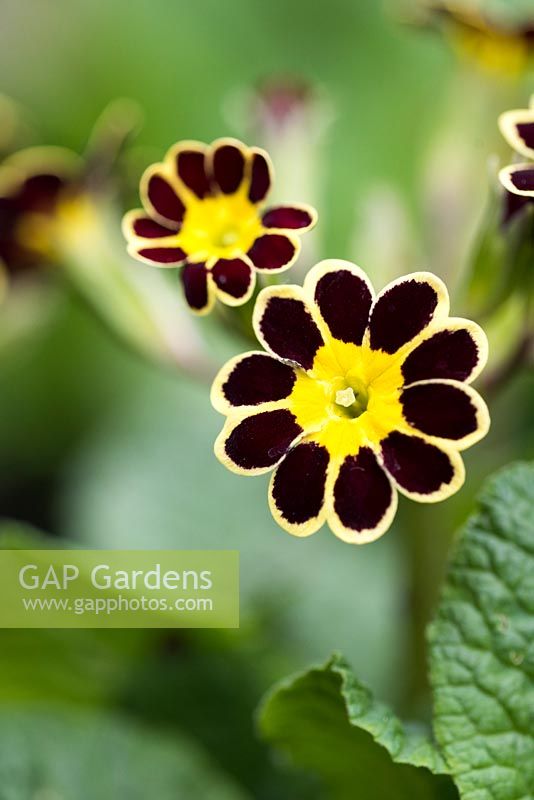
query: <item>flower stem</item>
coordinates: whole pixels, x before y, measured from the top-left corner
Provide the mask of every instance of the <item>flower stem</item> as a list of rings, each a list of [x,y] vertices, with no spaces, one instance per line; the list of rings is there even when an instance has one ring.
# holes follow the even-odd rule
[[[56,223],[56,251],[65,276],[96,313],[128,348],[154,363],[185,373],[202,382],[209,382],[216,371],[216,365],[208,354],[206,346],[191,315],[180,303],[179,296],[164,274],[133,262],[127,257],[115,232],[117,216],[113,207],[103,199],[86,195],[76,200],[73,208]]]

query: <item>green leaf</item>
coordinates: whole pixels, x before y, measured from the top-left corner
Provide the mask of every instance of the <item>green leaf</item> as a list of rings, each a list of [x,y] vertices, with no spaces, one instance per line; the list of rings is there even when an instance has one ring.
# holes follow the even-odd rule
[[[438,773],[445,772],[445,764],[434,746],[422,730],[404,726],[388,707],[374,699],[369,689],[358,681],[342,657],[334,655],[324,666],[313,668],[281,683],[267,696],[259,712],[259,726],[264,737],[287,753],[295,765],[312,770],[321,776],[336,800],[390,800],[417,800],[425,798],[455,798],[457,794],[449,777]]]
[[[0,651],[5,655],[0,661],[0,702],[12,701],[31,702],[46,700],[50,702],[73,703],[93,706],[106,704],[134,668],[140,655],[150,644],[152,633],[141,629],[136,630],[14,629],[0,629]],[[45,550],[71,546],[71,542],[47,536],[26,525],[12,521],[0,523],[0,557],[2,549],[36,549]]]
[[[153,728],[175,731],[212,758],[231,777],[254,796],[283,798],[305,796],[300,783],[288,781],[288,776],[279,774],[269,761],[268,748],[253,735],[253,712],[258,698],[271,681],[259,674],[259,665],[265,669],[265,658],[254,659],[255,648],[261,647],[261,656],[265,655],[265,642],[254,639],[261,633],[241,629],[237,640],[233,631],[132,629],[0,629],[0,705],[66,708],[77,708],[81,713],[120,709]],[[24,548],[45,550],[73,545],[71,541],[47,536],[17,522],[0,523],[0,550]],[[0,800],[4,799],[0,774]],[[185,792],[175,795],[181,798],[190,796]],[[61,795],[66,800],[77,794]],[[147,791],[145,797],[157,796]]]
[[[72,543],[50,537],[27,524],[14,520],[0,521],[0,550],[39,549],[45,550],[72,547]]]
[[[3,744],[0,753],[0,783],[2,800],[26,800],[30,798],[74,798],[80,800],[141,800],[150,796],[162,800],[175,800],[180,797],[196,800],[244,800],[245,796],[223,774],[219,773],[203,754],[188,741],[181,737],[162,735],[129,720],[104,714],[32,712],[17,708],[4,709],[0,715],[0,730]]]
[[[468,522],[454,553],[436,618],[429,629],[431,677],[435,698],[435,733],[464,800],[525,800],[532,797],[534,785],[534,465],[522,463],[507,468],[490,481],[479,500],[479,510]]]

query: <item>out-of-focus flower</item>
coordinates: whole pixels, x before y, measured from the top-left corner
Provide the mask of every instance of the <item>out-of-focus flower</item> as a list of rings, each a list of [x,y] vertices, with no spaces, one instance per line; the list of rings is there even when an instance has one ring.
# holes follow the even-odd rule
[[[0,169],[0,264],[11,279],[54,260],[53,240],[53,228],[54,220],[62,205],[68,204],[82,189],[82,160],[71,151],[50,147],[43,147],[19,151],[5,161]]]
[[[270,509],[282,528],[299,537],[314,533],[326,521],[337,536],[350,543],[369,543],[388,530],[397,509],[397,490],[420,502],[437,502],[456,492],[465,480],[460,452],[485,436],[490,422],[485,402],[469,385],[484,367],[487,357],[487,340],[482,330],[472,321],[449,317],[449,301],[445,285],[431,273],[417,272],[390,283],[376,298],[365,272],[349,262],[328,259],[312,269],[302,286],[266,287],[257,298],[253,322],[258,339],[268,352],[248,352],[226,363],[212,386],[212,404],[229,418],[215,444],[215,454],[228,469],[241,474],[261,474],[276,468],[270,484]]]
[[[261,81],[249,100],[249,111],[252,115],[252,122],[258,130],[270,131],[275,134],[279,134],[284,127],[292,125],[297,117],[306,115],[315,100],[315,92],[310,83],[296,76],[288,75],[272,76]]]
[[[0,265],[11,278],[52,263],[57,259],[55,223],[59,216],[83,195],[95,191],[111,192],[115,189],[116,165],[125,143],[139,124],[139,112],[136,104],[124,99],[119,99],[109,104],[95,124],[83,157],[65,148],[46,146],[21,149],[6,158],[0,167]]]
[[[422,20],[425,24],[442,30],[459,54],[475,61],[482,69],[492,72],[515,75],[525,70],[531,62],[534,54],[534,15],[527,5],[522,9],[505,2],[497,3],[486,0],[424,0],[420,4],[423,15]]]
[[[90,305],[107,326],[134,350],[153,361],[184,370],[205,380],[210,379],[214,372],[204,344],[189,315],[180,308],[176,290],[163,276],[132,264],[124,251],[115,192],[120,184],[118,162],[123,146],[140,120],[137,107],[129,101],[120,100],[110,104],[97,122],[83,157],[62,148],[44,147],[22,150],[7,158],[0,168],[0,290],[6,295],[1,323],[16,316],[22,296],[35,294],[35,288],[39,289],[40,303],[33,302],[33,307],[45,304],[44,282],[48,286],[54,282],[37,280],[45,275],[68,281]],[[11,341],[12,332],[1,327],[0,342]]]
[[[500,170],[499,179],[506,191],[505,202],[505,223],[509,220],[527,204],[531,204],[534,197],[534,98],[532,98],[530,108],[513,110],[505,112],[499,117],[499,127],[508,144],[520,155],[529,159],[527,163],[518,163],[507,166]]]
[[[224,138],[216,141],[210,146],[190,141],[178,142],[167,154],[164,162],[153,165],[146,170],[141,181],[141,198],[145,209],[131,211],[125,216],[123,227],[131,256],[161,268],[181,266],[181,277],[187,302],[195,313],[206,314],[212,309],[215,299],[232,306],[242,305],[250,298],[255,288],[256,272],[277,273],[289,268],[299,255],[300,241],[295,231],[303,232],[312,228],[316,220],[315,210],[304,204],[263,208],[272,182],[272,167],[267,153],[260,149],[247,147],[237,140]]]

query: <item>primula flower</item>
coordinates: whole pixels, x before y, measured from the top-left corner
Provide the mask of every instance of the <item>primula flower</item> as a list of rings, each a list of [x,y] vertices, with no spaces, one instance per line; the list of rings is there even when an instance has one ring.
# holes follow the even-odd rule
[[[236,473],[255,475],[275,469],[268,494],[273,518],[287,531],[298,536],[313,534],[326,520],[334,533],[349,543],[367,543],[379,537],[389,528],[397,508],[397,491],[421,502],[435,502],[451,496],[464,482],[464,466],[459,452],[482,438],[490,427],[487,406],[469,384],[478,375],[487,360],[487,340],[482,330],[472,321],[450,317],[447,289],[439,278],[427,272],[412,273],[389,284],[376,298],[365,272],[348,261],[328,260],[318,264],[308,273],[303,286],[266,287],[258,297],[254,312],[255,333],[267,352],[248,352],[227,362],[212,386],[212,405],[229,418],[215,444],[215,453],[223,464]]]
[[[6,160],[0,169],[0,265],[11,278],[49,262],[53,257],[52,231],[51,224],[61,205],[66,203],[79,192],[82,180],[81,160],[73,152],[53,147],[23,149]]]
[[[527,158],[528,162],[518,163],[507,166],[500,170],[499,178],[507,193],[506,198],[505,221],[507,221],[526,205],[531,203],[534,197],[534,97],[531,101],[530,108],[513,110],[505,112],[499,117],[499,127],[508,144],[520,155]]]
[[[308,231],[316,222],[316,212],[306,205],[279,206],[264,210],[264,204],[272,182],[272,168],[268,154],[259,148],[249,148],[235,139],[220,139],[207,146],[198,142],[185,141],[172,146],[164,161],[148,168],[142,177],[140,193],[144,209],[131,211],[125,216],[123,228],[131,255],[147,263],[161,267],[182,266],[181,275],[186,300],[193,311],[200,314],[209,313],[217,296],[225,304],[235,306],[244,304],[254,292],[256,272],[275,273],[288,269],[297,258],[301,243],[294,231]]]
[[[58,220],[63,217],[72,218],[90,192],[115,189],[114,169],[125,143],[138,123],[138,108],[128,100],[117,100],[109,104],[96,122],[83,156],[64,148],[51,146],[31,147],[16,151],[4,160],[0,167],[0,267],[12,278],[57,261],[58,257],[56,244]]]

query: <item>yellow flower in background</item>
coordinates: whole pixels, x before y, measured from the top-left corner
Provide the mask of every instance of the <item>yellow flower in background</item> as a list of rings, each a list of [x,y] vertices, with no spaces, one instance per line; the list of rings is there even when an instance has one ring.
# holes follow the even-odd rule
[[[367,543],[379,537],[389,528],[396,512],[398,491],[420,502],[438,502],[457,492],[464,480],[464,466],[459,452],[481,439],[489,429],[489,413],[483,400],[470,384],[487,362],[487,342],[484,332],[472,321],[450,317],[447,288],[435,275],[423,272],[410,274],[388,285],[376,298],[365,272],[346,261],[326,260],[308,273],[303,286],[268,287],[259,294],[254,311],[254,329],[266,352],[254,351],[234,358],[225,365],[213,383],[211,398],[215,408],[229,417],[215,445],[215,454],[223,464],[236,473],[253,475],[275,470],[270,484],[269,501],[272,514],[281,527],[298,537],[312,534],[326,522],[338,537],[350,543]]]
[[[207,145],[192,141],[180,142],[170,149],[163,162],[150,166],[143,175],[140,192],[144,210],[133,210],[124,217],[123,229],[131,256],[161,268],[181,266],[181,277],[187,302],[195,313],[206,314],[211,310],[216,298],[228,305],[242,305],[250,298],[255,288],[256,272],[277,273],[289,268],[299,255],[300,241],[296,233],[310,230],[316,222],[316,212],[310,206],[295,204],[264,209],[264,205],[272,182],[272,165],[266,152],[258,148],[247,147],[237,140],[224,138]]]
[[[424,0],[422,7],[427,16],[426,23],[439,27],[449,39],[458,54],[474,61],[480,67],[488,72],[516,75],[524,71],[530,64],[534,53],[534,11],[520,13],[521,9],[514,9],[512,4],[502,3],[499,7],[484,0]]]

